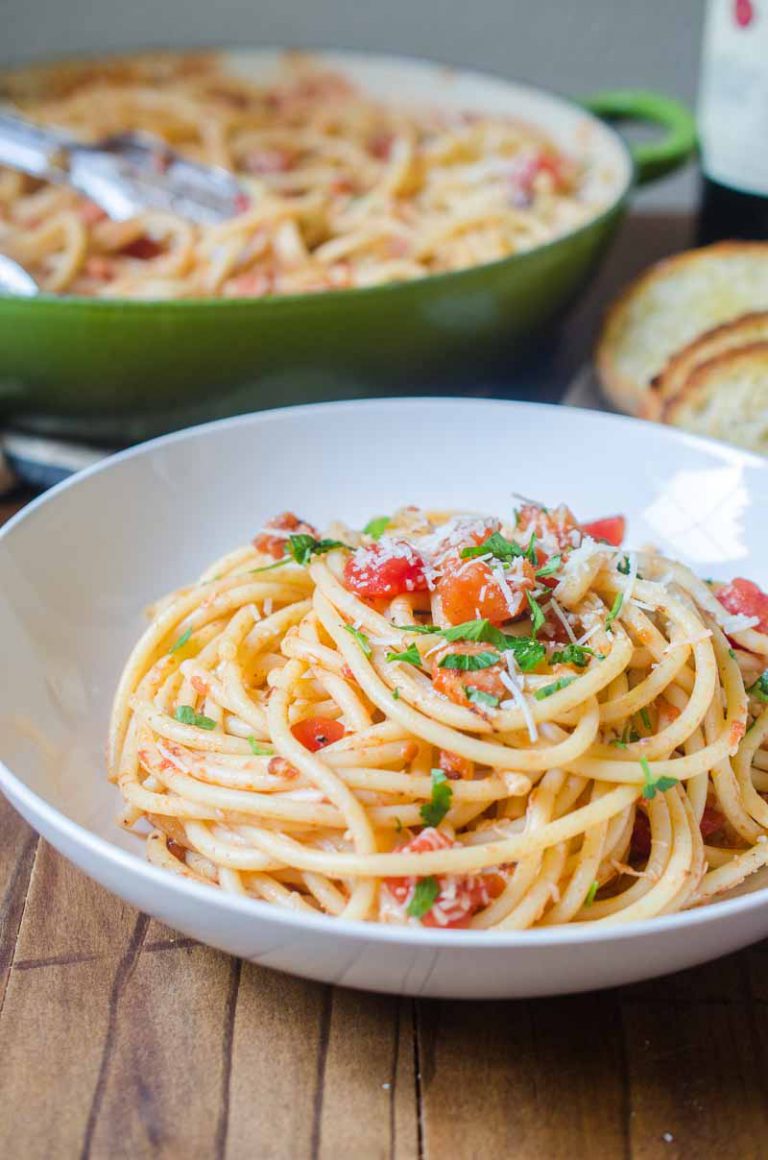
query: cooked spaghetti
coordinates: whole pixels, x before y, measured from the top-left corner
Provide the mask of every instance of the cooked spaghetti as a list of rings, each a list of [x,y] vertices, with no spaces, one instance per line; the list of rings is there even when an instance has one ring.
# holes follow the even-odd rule
[[[749,581],[703,582],[683,566],[652,552],[620,549],[624,523],[619,517],[580,526],[565,506],[552,511],[526,501],[511,521],[412,509],[372,520],[362,533],[334,524],[324,536],[288,512],[270,522],[250,544],[214,563],[198,582],[159,602],[121,677],[111,724],[111,775],[125,799],[124,825],[150,824],[147,848],[151,862],[191,878],[299,912],[446,928],[515,929],[572,922],[626,923],[706,903],[768,863],[768,597]]]
[[[241,214],[223,224],[203,227],[157,209],[117,223],[73,190],[0,169],[0,249],[26,267],[46,291],[64,294],[150,298],[263,296],[339,289],[402,281],[488,262],[534,247],[578,226],[597,213],[605,196],[589,185],[587,167],[566,156],[535,127],[503,116],[396,107],[375,101],[344,78],[299,55],[288,55],[280,80],[261,86],[228,70],[215,54],[118,59],[38,74],[10,76],[5,82],[6,97],[27,117],[91,142],[125,131],[149,132],[185,156],[236,172],[246,194]]]

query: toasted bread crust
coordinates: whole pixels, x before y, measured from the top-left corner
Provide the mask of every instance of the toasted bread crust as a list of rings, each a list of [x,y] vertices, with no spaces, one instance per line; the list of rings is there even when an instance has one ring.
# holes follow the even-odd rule
[[[710,361],[720,354],[768,340],[768,311],[753,311],[705,331],[672,355],[661,372],[651,381],[648,396],[643,402],[642,417],[650,419],[659,419],[670,401],[686,389],[689,376],[701,365]]]
[[[687,430],[725,440],[768,455],[768,341],[760,341],[721,352],[694,368],[687,378],[683,388],[663,406],[662,421]]]
[[[622,344],[622,333],[627,324],[630,307],[654,282],[670,280],[679,272],[691,266],[714,259],[718,262],[731,256],[742,258],[751,255],[768,263],[768,242],[727,241],[673,255],[657,262],[626,287],[608,310],[603,323],[596,350],[596,365],[602,388],[609,400],[621,409],[632,414],[642,414],[650,391],[651,376],[644,382],[622,372],[618,364],[617,354]],[[674,353],[674,346],[671,350],[659,352],[661,359]],[[726,312],[722,322],[730,321],[735,315]]]

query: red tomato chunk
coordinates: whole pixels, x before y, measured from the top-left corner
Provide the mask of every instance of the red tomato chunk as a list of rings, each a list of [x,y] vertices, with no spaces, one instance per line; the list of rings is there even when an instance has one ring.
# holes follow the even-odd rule
[[[499,874],[480,874],[476,875],[447,875],[438,877],[439,891],[433,905],[421,919],[421,925],[443,929],[465,927],[476,912],[502,893],[504,886],[504,879]],[[448,836],[429,826],[410,842],[400,848],[398,852],[423,853],[452,848],[456,844]],[[407,909],[418,881],[416,876],[401,878],[389,878],[384,880],[384,887],[399,905]]]
[[[757,631],[768,633],[768,596],[754,582],[741,578],[736,578],[729,584],[719,589],[716,595],[720,603],[731,613],[736,615],[740,614],[750,617],[759,617],[759,622],[755,627]]]
[[[345,565],[344,576],[346,586],[363,598],[370,599],[396,596],[424,591],[428,589],[423,558],[408,544],[400,540],[358,549]]]
[[[296,739],[307,749],[314,752],[344,737],[345,730],[342,724],[334,719],[321,717],[314,717],[305,719],[293,726],[291,731]]]
[[[614,547],[620,547],[624,538],[626,527],[626,521],[623,516],[618,515],[599,519],[581,526],[584,533],[594,539],[603,541]]]

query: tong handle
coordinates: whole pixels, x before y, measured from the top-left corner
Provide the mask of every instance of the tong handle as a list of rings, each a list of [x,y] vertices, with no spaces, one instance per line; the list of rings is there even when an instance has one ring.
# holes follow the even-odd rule
[[[67,180],[71,142],[54,130],[44,129],[17,116],[0,111],[0,164],[38,178],[54,182],[62,182]]]

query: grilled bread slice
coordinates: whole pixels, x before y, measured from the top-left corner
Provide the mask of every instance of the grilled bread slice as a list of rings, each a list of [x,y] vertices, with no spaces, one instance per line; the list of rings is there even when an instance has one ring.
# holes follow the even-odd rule
[[[642,413],[644,418],[659,419],[665,407],[683,391],[690,375],[696,367],[727,351],[759,342],[768,341],[768,310],[741,315],[732,321],[706,331],[671,356],[662,370],[653,380]]]
[[[768,242],[721,242],[667,258],[651,267],[627,288],[610,309],[604,324],[596,352],[597,369],[604,392],[617,407],[632,414],[644,414],[651,391],[651,382],[662,371],[670,357],[704,331],[749,312],[768,310]]]
[[[680,392],[665,405],[662,417],[665,422],[695,433],[712,436],[768,456],[768,340],[723,352],[693,369]]]

